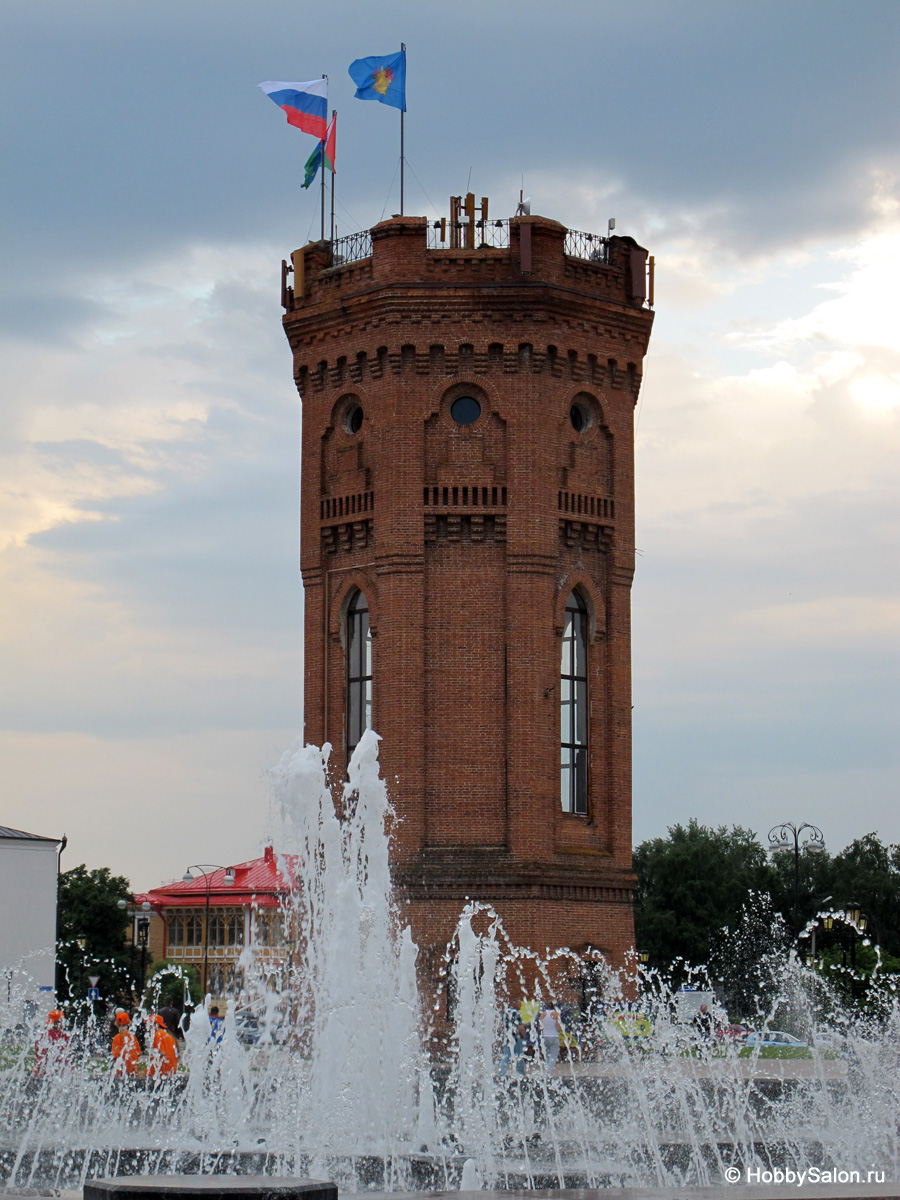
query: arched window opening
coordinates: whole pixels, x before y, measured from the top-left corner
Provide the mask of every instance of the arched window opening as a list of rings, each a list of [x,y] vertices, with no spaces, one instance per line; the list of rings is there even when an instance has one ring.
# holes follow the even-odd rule
[[[560,700],[561,722],[561,803],[563,812],[587,815],[587,770],[588,752],[587,729],[588,698],[587,693],[587,639],[588,617],[586,606],[580,595],[574,590],[567,600],[562,647]]]
[[[372,644],[368,604],[363,593],[357,590],[351,599],[346,616],[347,678],[347,707],[346,718],[348,763],[364,732],[372,727]]]

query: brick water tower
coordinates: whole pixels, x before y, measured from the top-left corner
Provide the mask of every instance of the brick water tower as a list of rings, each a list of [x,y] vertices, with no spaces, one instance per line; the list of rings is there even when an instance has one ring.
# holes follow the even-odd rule
[[[633,419],[652,322],[652,263],[632,239],[581,234],[540,216],[494,221],[471,197],[453,202],[450,221],[394,217],[366,233],[303,247],[284,268],[284,321],[302,405],[301,563],[305,595],[305,740],[331,744],[339,775],[367,725],[381,733],[381,765],[399,818],[392,847],[394,876],[426,968],[444,950],[466,899],[486,900],[498,910],[513,941],[532,948],[592,946],[619,961],[632,944],[630,598],[634,561]]]

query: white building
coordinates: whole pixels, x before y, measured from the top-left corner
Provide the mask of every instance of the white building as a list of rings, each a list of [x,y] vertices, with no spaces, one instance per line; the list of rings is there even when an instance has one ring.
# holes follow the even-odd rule
[[[1,1002],[6,1000],[8,988],[19,986],[24,971],[41,989],[54,989],[57,897],[58,849],[61,840],[0,826],[0,972]]]

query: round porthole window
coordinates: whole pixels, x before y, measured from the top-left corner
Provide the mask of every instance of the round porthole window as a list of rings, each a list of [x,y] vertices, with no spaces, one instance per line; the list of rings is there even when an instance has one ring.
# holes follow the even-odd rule
[[[460,396],[451,403],[450,414],[454,422],[460,426],[467,426],[476,422],[481,414],[481,406],[478,400],[471,396]]]
[[[590,426],[590,415],[587,409],[579,403],[576,403],[571,406],[569,415],[571,424],[576,433],[582,433]]]
[[[358,433],[363,423],[364,415],[362,407],[358,404],[351,404],[345,413],[344,422],[345,431],[351,434]]]

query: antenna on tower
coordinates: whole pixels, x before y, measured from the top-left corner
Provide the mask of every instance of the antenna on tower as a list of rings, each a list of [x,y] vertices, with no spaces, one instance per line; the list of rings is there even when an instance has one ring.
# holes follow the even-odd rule
[[[520,189],[520,197],[516,212],[516,216],[531,216],[531,203],[530,198],[524,198],[524,189]]]

